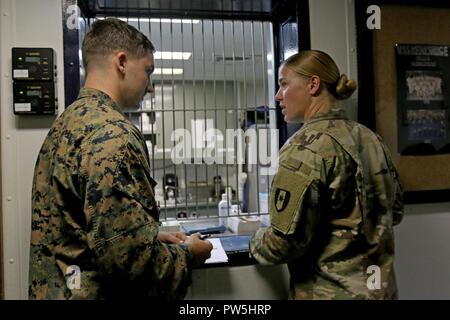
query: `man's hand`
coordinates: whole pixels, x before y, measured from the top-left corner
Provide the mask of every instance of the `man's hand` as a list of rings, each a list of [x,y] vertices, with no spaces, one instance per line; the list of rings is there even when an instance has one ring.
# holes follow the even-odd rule
[[[166,243],[173,244],[177,244],[184,243],[185,240],[186,242],[187,237],[184,233],[180,232],[169,232],[159,231],[157,238],[160,241]]]
[[[211,255],[211,251],[213,247],[211,243],[207,240],[201,240],[201,233],[196,233],[187,237],[185,243],[188,247],[189,251],[193,254],[193,266],[199,266],[203,264]]]

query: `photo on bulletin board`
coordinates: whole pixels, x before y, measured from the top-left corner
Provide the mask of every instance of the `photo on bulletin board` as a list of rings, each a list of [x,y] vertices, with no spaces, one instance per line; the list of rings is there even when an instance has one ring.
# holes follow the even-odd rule
[[[450,153],[450,45],[400,44],[396,44],[397,93],[398,135],[398,150],[401,155],[430,155]]]

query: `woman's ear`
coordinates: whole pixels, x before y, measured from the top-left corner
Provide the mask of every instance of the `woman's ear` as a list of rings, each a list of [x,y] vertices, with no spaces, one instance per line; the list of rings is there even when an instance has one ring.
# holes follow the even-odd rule
[[[321,81],[319,76],[314,75],[310,78],[309,83],[309,89],[310,93],[312,96],[316,96],[320,94]]]

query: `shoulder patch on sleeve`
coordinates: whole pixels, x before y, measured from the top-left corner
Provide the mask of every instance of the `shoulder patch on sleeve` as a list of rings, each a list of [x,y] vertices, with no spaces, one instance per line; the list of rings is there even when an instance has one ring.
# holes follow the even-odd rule
[[[277,188],[275,192],[275,207],[278,212],[280,212],[284,210],[289,202],[290,197],[290,193],[289,191],[278,188]]]
[[[301,211],[302,204],[304,196],[312,181],[312,180],[304,176],[286,168],[280,166],[279,170],[275,176],[273,181],[272,188],[269,199],[269,211],[270,211],[272,227],[285,235],[294,233]]]

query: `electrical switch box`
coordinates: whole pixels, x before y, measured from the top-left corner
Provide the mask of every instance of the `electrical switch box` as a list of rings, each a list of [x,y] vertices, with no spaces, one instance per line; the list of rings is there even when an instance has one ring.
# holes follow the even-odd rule
[[[50,115],[57,114],[56,80],[57,74],[55,51],[51,48],[22,48],[16,47],[12,49],[13,100],[14,115],[36,115],[40,114],[45,115]]]
[[[55,86],[53,82],[39,82],[23,81],[13,82],[14,109],[14,113],[18,115],[23,114],[55,114],[56,107]]]
[[[15,80],[44,81],[55,81],[56,76],[55,51],[51,48],[16,48],[12,48],[12,55],[13,79]]]

